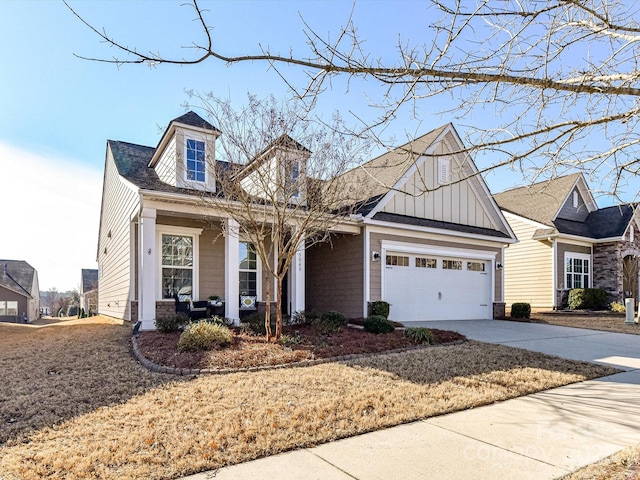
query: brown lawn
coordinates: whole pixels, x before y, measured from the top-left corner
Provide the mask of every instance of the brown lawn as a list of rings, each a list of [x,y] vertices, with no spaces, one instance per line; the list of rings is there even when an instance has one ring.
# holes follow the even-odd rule
[[[630,325],[625,323],[625,316],[622,314],[615,314],[603,312],[587,312],[583,313],[577,312],[566,313],[562,312],[550,312],[546,313],[533,313],[531,320],[535,322],[564,326],[630,334],[640,335],[640,325],[635,323]]]
[[[3,480],[47,478],[86,479],[168,479],[305,446],[309,446],[418,419],[469,408],[616,372],[611,368],[565,360],[512,348],[472,342],[369,357],[364,359],[305,367],[229,374],[176,377],[152,373],[140,367],[130,356],[129,326],[86,324],[74,325],[57,324],[38,328],[0,324],[0,445],[0,476]]]

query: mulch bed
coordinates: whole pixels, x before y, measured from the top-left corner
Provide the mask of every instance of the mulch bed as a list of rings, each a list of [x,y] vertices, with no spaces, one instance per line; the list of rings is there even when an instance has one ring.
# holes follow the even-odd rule
[[[199,369],[230,369],[272,366],[313,359],[330,358],[353,354],[376,353],[417,346],[416,342],[399,331],[387,334],[376,335],[356,328],[345,327],[329,335],[324,335],[308,324],[292,327],[285,327],[282,332],[291,338],[299,338],[299,343],[268,343],[264,337],[235,331],[233,344],[229,347],[216,350],[200,352],[180,352],[177,348],[180,332],[162,333],[155,331],[143,332],[137,335],[138,348],[144,357],[156,364],[174,368]],[[464,336],[456,332],[431,329],[435,344],[449,343],[466,340]]]

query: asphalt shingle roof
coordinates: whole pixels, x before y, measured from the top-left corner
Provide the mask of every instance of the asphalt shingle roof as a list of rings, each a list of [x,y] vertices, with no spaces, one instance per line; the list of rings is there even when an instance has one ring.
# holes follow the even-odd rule
[[[568,196],[576,182],[582,174],[577,173],[526,186],[512,189],[494,195],[494,199],[501,209],[549,226],[553,226],[553,219]]]
[[[414,163],[417,158],[429,147],[449,124],[447,124],[429,132],[407,143],[372,160],[350,170],[338,177],[342,190],[345,194],[345,204],[353,204],[369,199],[377,198],[378,201],[396,184]],[[375,205],[369,204],[371,210]]]
[[[118,173],[123,177],[141,189],[162,192],[183,194],[187,195],[202,194],[191,189],[176,187],[163,182],[158,176],[154,168],[148,166],[149,162],[153,155],[156,149],[152,147],[138,145],[126,142],[109,140],[108,145],[111,150]],[[230,168],[227,162],[217,161],[217,168]]]
[[[551,235],[557,233],[595,239],[622,237],[633,215],[635,205],[620,205],[599,209],[589,213],[584,222],[574,221],[560,218],[554,219],[581,174],[576,173],[528,186],[520,187],[496,194],[494,198],[501,209],[546,225],[551,228],[537,230],[536,236]]]
[[[447,222],[407,216],[384,212],[378,212],[373,217],[374,220],[417,226],[455,231],[465,233],[503,238],[511,238],[506,233],[491,229]]]
[[[597,210],[590,213],[584,223],[560,219],[555,219],[554,224],[559,233],[574,235],[597,239],[620,237],[625,233],[627,227],[633,216],[635,205],[618,205]]]
[[[5,287],[25,294],[31,296],[32,294],[31,290],[36,272],[34,268],[25,261],[7,260],[0,260],[0,285]]]

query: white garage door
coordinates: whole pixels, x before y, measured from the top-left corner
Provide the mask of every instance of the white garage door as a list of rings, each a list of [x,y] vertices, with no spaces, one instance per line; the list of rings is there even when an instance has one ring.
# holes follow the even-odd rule
[[[487,319],[492,318],[491,262],[487,260],[469,259],[464,257],[427,255],[387,251],[384,261],[383,299],[391,304],[389,319],[402,322],[436,320]]]

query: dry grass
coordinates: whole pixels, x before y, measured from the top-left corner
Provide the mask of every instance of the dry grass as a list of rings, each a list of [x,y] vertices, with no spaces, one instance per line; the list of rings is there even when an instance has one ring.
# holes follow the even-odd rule
[[[588,466],[564,477],[563,480],[636,480],[640,479],[640,448],[637,446],[624,449],[600,462]]]
[[[626,324],[624,315],[614,314],[609,314],[595,312],[582,314],[578,312],[565,314],[564,313],[540,313],[532,314],[531,320],[535,322],[555,325],[604,331],[640,335],[640,324]]]
[[[127,327],[96,325],[13,330],[0,324],[0,383],[10,386],[2,390],[0,406],[3,442],[0,446],[0,476],[3,480],[47,478],[86,479],[155,479],[175,477],[301,447],[313,445],[422,418],[486,404],[577,381],[613,373],[611,368],[555,358],[507,347],[470,342],[454,346],[429,348],[400,354],[382,355],[357,361],[318,365],[313,367],[185,378],[167,384],[167,377],[142,370],[129,356]]]

